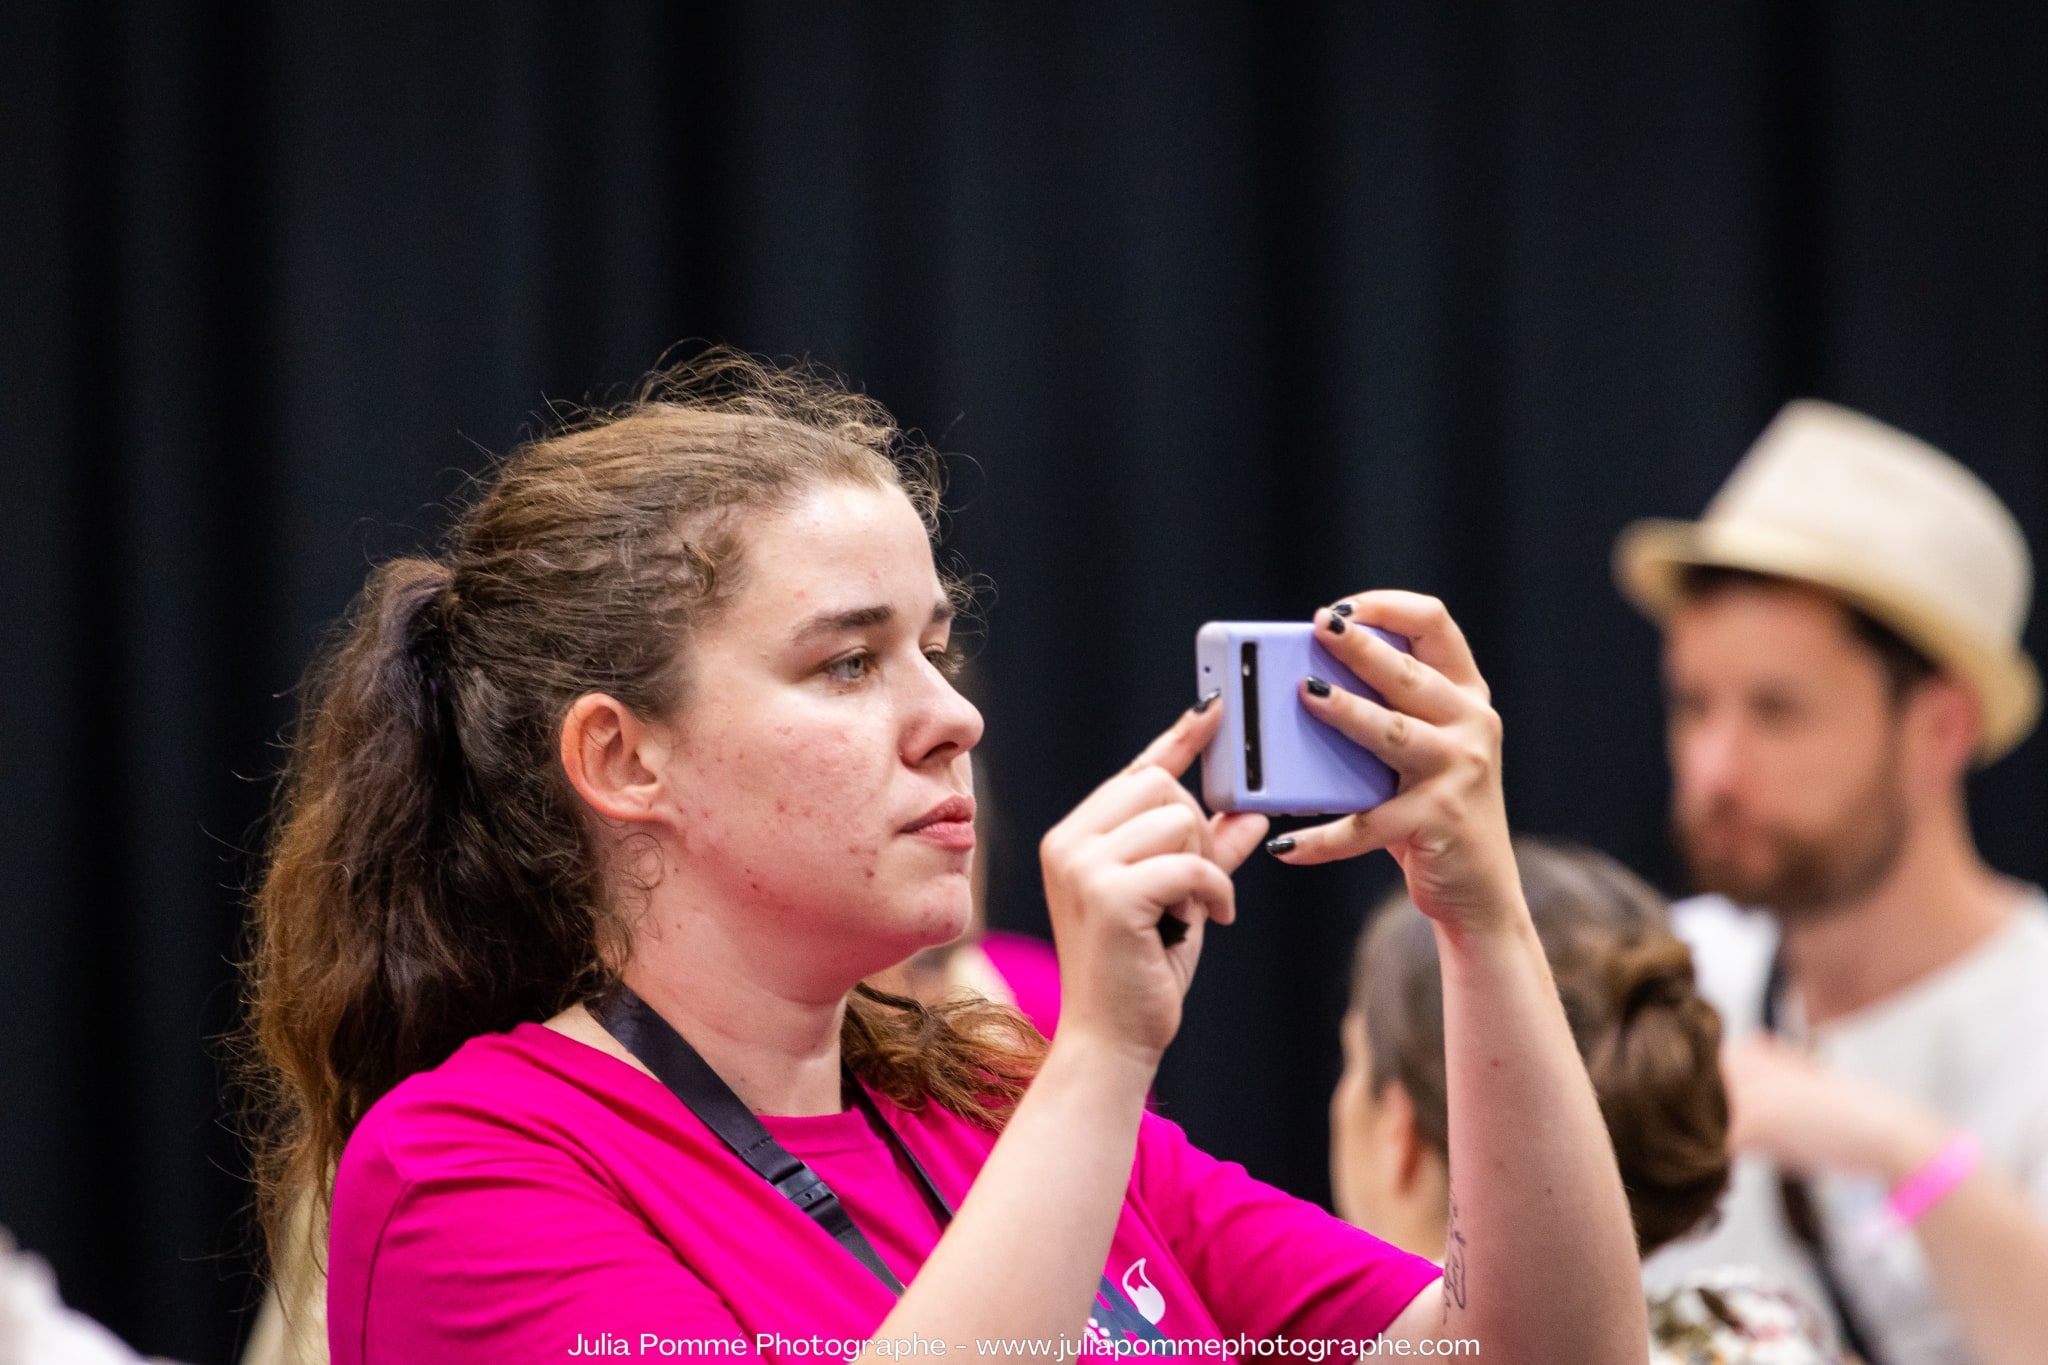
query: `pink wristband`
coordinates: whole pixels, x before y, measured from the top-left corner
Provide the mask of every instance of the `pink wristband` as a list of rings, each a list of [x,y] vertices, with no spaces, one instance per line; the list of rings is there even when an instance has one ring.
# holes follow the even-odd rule
[[[1970,1176],[1981,1160],[1982,1152],[1978,1140],[1968,1131],[1958,1131],[1947,1139],[1935,1155],[1892,1190],[1886,1208],[1899,1227],[1912,1227],[1936,1204]]]

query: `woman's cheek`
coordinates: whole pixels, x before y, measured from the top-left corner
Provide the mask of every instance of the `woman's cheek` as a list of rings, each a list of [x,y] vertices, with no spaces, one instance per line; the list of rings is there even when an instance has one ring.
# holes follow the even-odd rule
[[[813,732],[808,740],[782,756],[794,780],[785,786],[791,802],[805,812],[802,818],[844,824],[858,820],[876,821],[884,817],[887,809],[886,780],[894,765],[894,753],[882,754],[842,728]]]
[[[889,832],[885,827],[893,809],[887,783],[894,766],[892,753],[887,764],[877,762],[874,747],[844,730],[789,729],[779,733],[756,762],[767,770],[759,789],[772,803],[772,809],[762,811],[763,823],[772,826],[784,855],[803,862],[817,856],[850,868],[863,879],[873,877]]]

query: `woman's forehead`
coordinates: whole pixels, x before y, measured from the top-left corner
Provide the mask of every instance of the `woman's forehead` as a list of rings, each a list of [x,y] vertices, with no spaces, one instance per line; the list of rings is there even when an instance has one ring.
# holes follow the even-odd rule
[[[939,580],[925,528],[906,495],[892,487],[832,483],[806,492],[785,508],[761,516],[747,528],[748,569],[738,608],[750,598],[756,608],[784,612],[854,614],[884,608],[913,620],[920,629],[935,610],[950,614],[948,599]]]

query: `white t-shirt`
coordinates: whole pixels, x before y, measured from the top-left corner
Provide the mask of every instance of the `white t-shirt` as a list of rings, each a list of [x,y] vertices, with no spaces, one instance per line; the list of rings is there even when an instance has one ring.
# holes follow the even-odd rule
[[[1953,963],[1866,1008],[1811,1031],[1809,1045],[1822,1065],[1918,1101],[1979,1138],[1986,1161],[2020,1182],[2041,1214],[2048,1218],[2048,901],[2036,896],[2000,932]],[[1831,1267],[1871,1344],[1889,1365],[1974,1365],[1950,1318],[1935,1298],[1925,1257],[1910,1229],[1883,1236],[1873,1224],[1889,1193],[1876,1176],[1827,1176],[1808,1182],[1826,1234]],[[1827,1301],[1803,1248],[1784,1227],[1774,1169],[1759,1158],[1738,1159],[1718,1227],[1657,1251],[1645,1264],[1645,1282],[1653,1290],[1715,1265],[1749,1265],[1780,1278],[1823,1305]],[[1731,1042],[1761,1027],[1763,994],[1779,937],[1774,919],[1715,897],[1701,897],[1673,907],[1673,928],[1692,948],[1702,995],[1719,1009]]]

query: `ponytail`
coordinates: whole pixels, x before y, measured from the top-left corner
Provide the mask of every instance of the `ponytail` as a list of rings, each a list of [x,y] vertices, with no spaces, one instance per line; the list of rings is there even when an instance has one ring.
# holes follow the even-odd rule
[[[268,1068],[272,1130],[259,1144],[262,1217],[275,1247],[303,1192],[317,1190],[322,1204],[344,1140],[371,1104],[406,1075],[438,1064],[469,1036],[556,1013],[575,993],[574,981],[543,981],[519,968],[529,955],[594,962],[589,916],[496,915],[497,895],[518,893],[518,872],[479,844],[491,821],[478,808],[460,731],[447,635],[451,571],[434,560],[399,559],[375,571],[333,649],[307,675],[305,710],[284,787],[267,870],[256,895],[251,1031]]]

